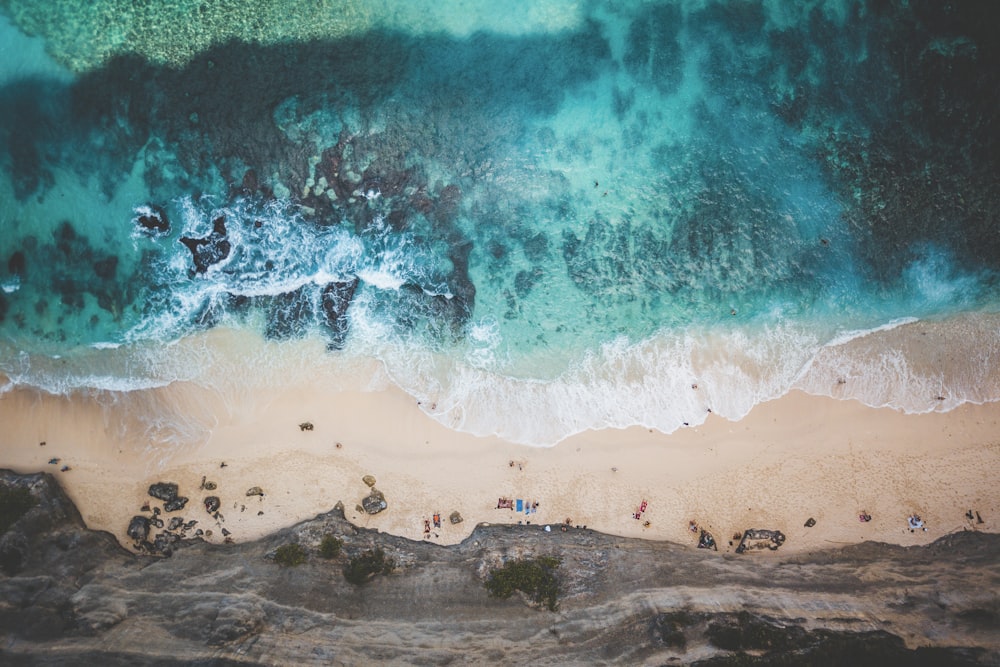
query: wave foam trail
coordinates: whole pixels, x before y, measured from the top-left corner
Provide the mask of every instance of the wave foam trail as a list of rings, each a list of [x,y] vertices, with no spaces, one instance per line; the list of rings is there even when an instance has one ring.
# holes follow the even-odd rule
[[[910,319],[876,328],[865,335],[841,336],[819,350],[793,387],[818,395],[855,399],[873,407],[890,407],[910,414],[952,409],[966,402],[981,403],[1000,400],[1000,316],[988,313],[968,313],[941,320],[929,321]]]
[[[669,433],[684,426],[702,424],[710,411],[734,420],[743,417],[756,403],[784,394],[817,346],[815,338],[791,328],[771,330],[756,338],[740,331],[718,334],[700,331],[671,336],[661,335],[636,344],[620,338],[605,344],[553,380],[509,377],[481,363],[476,348],[462,361],[431,354],[414,355],[412,350],[385,360],[390,377],[417,398],[431,415],[446,426],[478,435],[496,435],[525,445],[548,446],[582,430],[626,427],[639,425]]]
[[[703,423],[710,413],[738,421],[757,405],[796,390],[833,397],[855,399],[873,407],[889,407],[913,413],[952,409],[964,402],[1000,401],[1000,316],[979,314],[936,322],[902,319],[871,328],[824,336],[799,326],[773,326],[763,330],[697,331],[659,335],[634,344],[621,337],[602,346],[553,380],[505,376],[495,364],[483,364],[475,348],[463,360],[401,348],[383,356],[390,378],[420,401],[429,415],[448,427],[482,436],[493,435],[526,445],[549,446],[584,430],[641,426],[667,433]],[[959,336],[967,343],[953,352],[943,343]]]

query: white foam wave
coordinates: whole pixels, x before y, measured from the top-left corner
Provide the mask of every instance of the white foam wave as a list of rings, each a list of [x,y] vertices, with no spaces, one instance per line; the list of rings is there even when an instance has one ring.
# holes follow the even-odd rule
[[[952,409],[963,403],[1000,400],[1000,317],[968,315],[935,324],[904,317],[867,329],[840,333],[827,342],[807,327],[788,325],[757,329],[673,332],[635,343],[619,337],[586,356],[552,381],[509,377],[472,354],[460,359],[406,348],[383,351],[390,377],[419,400],[429,414],[448,427],[484,436],[494,435],[526,445],[547,446],[584,430],[641,426],[666,432],[703,423],[710,412],[732,420],[741,419],[760,403],[777,398],[794,389],[831,397],[856,399],[874,407],[891,407],[910,413]]]
[[[216,418],[248,414],[277,387],[321,381],[336,383],[346,365],[378,356],[391,380],[418,399],[430,415],[448,427],[479,435],[494,435],[526,445],[548,446],[583,430],[641,426],[666,432],[703,423],[710,411],[728,419],[739,420],[756,405],[794,389],[913,412],[950,409],[965,402],[1000,400],[1000,315],[965,316],[931,324],[910,318],[836,336],[828,344],[802,326],[783,325],[762,329],[693,330],[662,334],[636,343],[620,337],[585,355],[552,381],[505,376],[501,361],[490,356],[499,345],[499,328],[490,320],[472,324],[469,349],[460,357],[403,342],[381,329],[386,324],[360,310],[352,324],[362,330],[344,353],[327,354],[322,338],[270,343],[245,330],[218,329],[164,345],[129,345],[92,348],[58,360],[25,353],[6,357],[20,360],[7,369],[4,390],[28,385],[57,395],[96,390],[106,402],[139,401],[148,414],[140,424],[161,441],[181,441],[209,432]],[[214,397],[211,410],[194,409],[171,391],[170,386],[191,386]]]
[[[870,328],[850,330],[839,334],[832,338],[826,345],[826,347],[833,347],[845,344],[853,340],[881,332],[889,331],[898,327],[913,323],[919,321],[919,317],[907,316],[894,319],[884,324]]]

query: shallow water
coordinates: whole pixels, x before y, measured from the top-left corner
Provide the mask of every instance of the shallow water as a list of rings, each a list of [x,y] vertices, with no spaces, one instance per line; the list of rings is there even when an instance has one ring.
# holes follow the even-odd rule
[[[944,8],[931,1],[886,8],[883,3],[661,2],[450,3],[282,3],[175,3],[154,8],[107,0],[84,12],[69,0],[37,5],[6,0],[0,80],[0,370],[11,387],[129,392],[185,381],[222,392],[233,391],[233,350],[271,368],[260,382],[286,382],[307,351],[328,374],[374,356],[392,378],[450,427],[547,445],[581,429],[641,425],[666,431],[701,422],[709,410],[733,419],[794,387],[916,412],[998,399],[996,340],[998,245],[998,47],[987,31],[998,10],[988,1]],[[939,335],[933,349],[906,341],[927,333],[912,322],[973,337],[973,344]],[[236,336],[198,337],[214,327],[247,332]],[[939,347],[963,349],[959,363]]]

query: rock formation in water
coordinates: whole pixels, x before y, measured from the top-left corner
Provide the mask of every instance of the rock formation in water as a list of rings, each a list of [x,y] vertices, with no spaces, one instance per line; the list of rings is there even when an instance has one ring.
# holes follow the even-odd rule
[[[664,543],[614,537],[583,529],[546,532],[539,526],[479,526],[464,543],[446,548],[355,528],[334,511],[252,543],[215,545],[193,540],[177,543],[170,558],[129,554],[109,534],[86,530],[78,512],[49,475],[21,475],[0,471],[0,488],[28,488],[34,507],[8,516],[5,503],[0,541],[0,663],[9,665],[352,664],[558,664],[837,665],[841,664],[980,665],[1000,661],[999,536],[972,532],[951,534],[928,546],[907,548],[871,543],[806,555],[752,552],[737,557]],[[504,561],[539,557],[557,557],[560,593],[557,612],[539,610],[515,595],[505,600],[489,597],[483,582]],[[343,576],[353,562],[377,553],[388,572],[358,587]],[[136,537],[149,531],[148,523],[134,522]],[[339,548],[322,550],[323,539]]]

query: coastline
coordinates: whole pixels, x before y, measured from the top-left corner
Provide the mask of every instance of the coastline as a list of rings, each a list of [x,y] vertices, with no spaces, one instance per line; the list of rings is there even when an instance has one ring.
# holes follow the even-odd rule
[[[343,505],[346,518],[356,525],[412,539],[447,544],[462,542],[478,523],[527,523],[556,529],[565,521],[605,533],[696,546],[699,534],[688,529],[691,521],[713,534],[721,552],[733,551],[730,538],[748,528],[779,530],[787,537],[779,552],[807,552],[872,540],[903,545],[926,544],[948,533],[966,530],[1000,532],[1000,436],[1000,403],[966,404],[950,411],[913,415],[795,391],[759,406],[737,423],[711,414],[705,424],[666,434],[638,428],[584,432],[543,449],[452,431],[425,414],[413,398],[393,386],[363,390],[379,383],[358,376],[355,389],[337,389],[303,381],[261,397],[243,410],[212,404],[212,395],[182,384],[163,389],[176,404],[188,404],[217,419],[204,442],[151,444],[125,425],[132,404],[103,404],[93,397],[58,397],[16,388],[0,397],[0,466],[20,472],[53,472],[90,528],[109,531],[128,547],[127,523],[147,501],[150,483],[174,481],[190,504],[175,514],[214,532],[208,541],[222,542],[224,527],[234,542],[251,541]],[[369,491],[361,477],[373,475],[389,509],[371,516],[355,509]],[[202,479],[216,483],[222,518],[215,521],[202,506]],[[500,496],[539,503],[531,515],[495,507]],[[928,530],[911,532],[905,521],[918,513]],[[440,512],[442,526],[425,535],[424,522]],[[964,518],[966,510],[978,511],[983,523]],[[632,516],[643,500],[648,506],[638,521]],[[447,518],[456,510],[464,520],[453,526]],[[246,496],[246,490],[258,486],[265,496]],[[872,515],[870,523],[858,522],[861,510]]]

